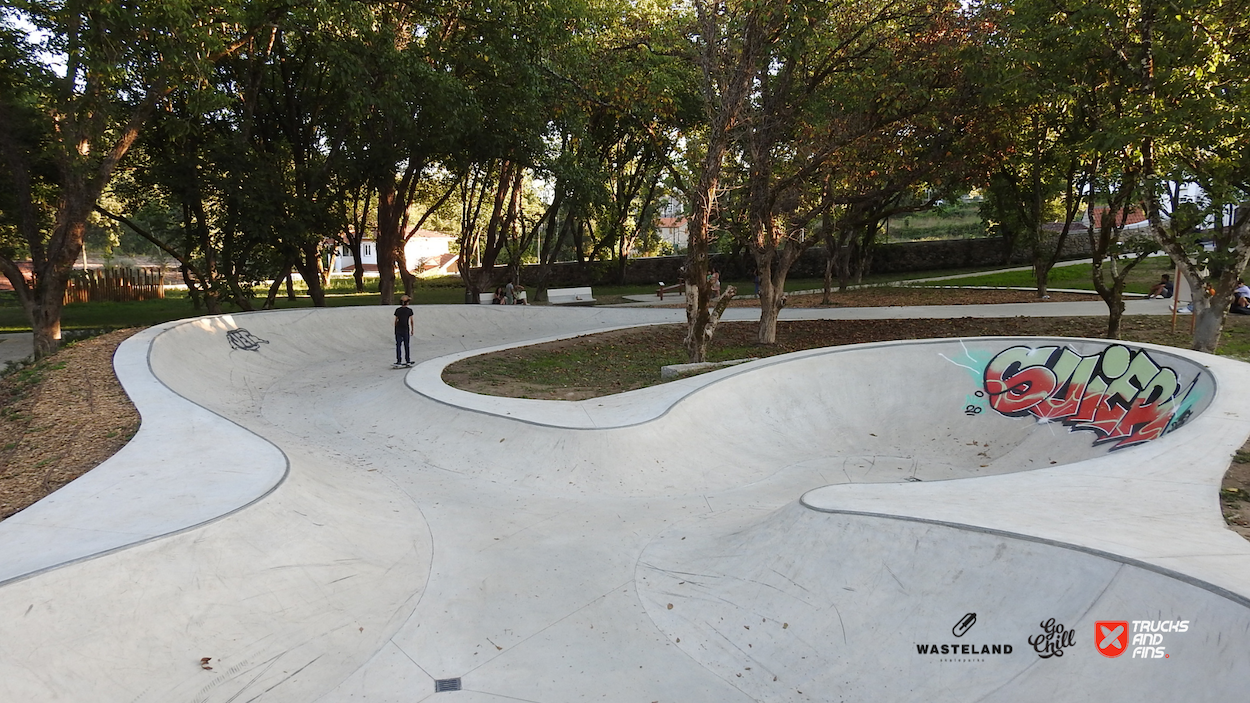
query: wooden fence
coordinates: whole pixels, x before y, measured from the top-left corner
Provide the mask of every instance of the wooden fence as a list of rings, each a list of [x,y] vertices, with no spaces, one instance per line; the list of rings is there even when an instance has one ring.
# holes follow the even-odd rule
[[[110,268],[106,269],[92,269],[76,272],[69,282],[64,299],[64,303],[110,301],[116,302],[146,300],[164,298],[165,271],[154,268]]]

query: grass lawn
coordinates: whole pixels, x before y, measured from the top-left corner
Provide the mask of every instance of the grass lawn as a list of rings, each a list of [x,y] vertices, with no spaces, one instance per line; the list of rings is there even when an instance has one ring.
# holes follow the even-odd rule
[[[859,285],[879,285],[947,275],[974,274],[981,272],[1000,270],[1002,266],[974,267],[955,269],[921,271],[900,273],[876,274],[865,276]],[[631,295],[650,295],[655,293],[657,284],[632,284],[630,285],[615,285],[593,286],[595,298]],[[824,278],[787,278],[785,288],[787,292],[818,290],[823,290]],[[723,278],[721,286],[732,285],[737,288],[739,297],[754,295],[754,282],[748,279],[731,280]],[[838,283],[836,277],[833,282],[833,288],[837,289]]]
[[[107,302],[70,304],[64,308],[62,325],[64,330],[99,330],[146,326],[206,314],[201,310],[195,310],[186,291],[168,290],[163,300],[116,303]],[[976,274],[996,270],[1002,267],[973,268],[873,275],[864,277],[862,285],[878,285],[930,277],[966,273],[966,277],[927,285],[970,286],[1031,287],[1033,282],[1029,271]],[[414,290],[414,304],[464,304],[464,289],[456,276],[425,280]],[[353,279],[336,277],[327,291],[327,304],[332,307],[380,304],[376,278],[365,278],[366,293],[355,293]],[[1136,267],[1130,277],[1128,292],[1146,293],[1162,272],[1171,271],[1171,265],[1167,257],[1152,257]],[[1056,288],[1074,288],[1092,290],[1090,265],[1058,266],[1052,270],[1051,285]],[[0,294],[0,332],[30,331],[30,326],[12,293]],[[594,286],[594,295],[603,304],[624,302],[623,295],[654,294],[656,284]],[[284,291],[278,296],[276,308],[312,307],[302,282],[296,281],[296,300],[287,299]],[[823,288],[823,278],[791,278],[786,281],[786,291],[818,290]],[[724,282],[736,286],[741,296],[753,296],[754,286],[750,279]],[[253,298],[255,308],[260,309],[264,297]],[[225,305],[226,312],[237,312],[233,305]]]
[[[63,309],[62,327],[66,330],[99,330],[141,327],[203,315],[205,311],[195,309],[186,291],[167,290],[165,299],[119,303],[105,302],[70,304]],[[464,288],[455,276],[436,279],[424,279],[414,291],[414,305],[464,304]],[[327,304],[332,307],[380,304],[377,278],[365,278],[366,293],[355,293],[354,281],[349,278],[335,278],[327,289]],[[0,293],[0,333],[30,331],[30,326],[13,293]],[[622,302],[625,295],[655,294],[656,284],[594,286],[594,295],[604,303]],[[985,271],[989,268],[976,268],[866,276],[862,284],[871,285],[935,276]],[[302,281],[296,281],[294,288],[297,298],[293,301],[286,298],[284,289],[277,297],[276,309],[312,307]],[[814,290],[823,288],[823,279],[795,278],[787,280],[786,291]],[[754,290],[752,280],[726,281],[735,285],[742,295],[752,295]],[[254,305],[258,310],[264,301],[264,296],[253,298]],[[225,305],[225,312],[239,312],[233,305]]]
[[[948,286],[1035,287],[1032,271],[1014,271],[981,275],[972,275],[956,279],[930,283],[923,285]],[[1133,268],[1127,281],[1126,292],[1146,294],[1159,279],[1162,273],[1174,273],[1174,268],[1168,256],[1149,257]],[[1052,268],[1049,279],[1049,287],[1054,288],[1093,290],[1092,265],[1086,264],[1060,265]]]
[[[187,292],[179,290],[167,290],[165,299],[114,303],[110,302],[76,303],[64,307],[61,326],[65,330],[99,330],[149,326],[169,321],[204,315],[205,311],[194,307]],[[31,330],[29,322],[12,293],[0,295],[0,332],[20,332]],[[354,286],[338,286],[326,295],[329,307],[379,305],[380,301],[375,279],[371,292],[360,294],[354,293]],[[441,285],[418,287],[414,292],[414,304],[461,304],[464,300],[463,288]],[[298,285],[296,300],[287,299],[284,291],[276,300],[276,309],[311,307],[313,302]],[[254,305],[258,310],[264,302],[264,297],[253,298]],[[224,305],[225,312],[239,312],[234,305]]]
[[[604,396],[660,383],[659,367],[687,362],[682,345],[683,325],[661,325],[638,329],[619,330],[485,354],[458,361],[445,369],[443,379],[451,385],[482,394],[530,398],[572,400]],[[756,323],[737,322],[721,323],[709,348],[709,362],[760,357],[819,347],[889,340],[996,335],[1050,336],[1099,338],[1106,334],[1106,317],[1050,317],[784,321],[778,324],[778,344],[764,347],[755,343]],[[1129,316],[1122,320],[1121,336],[1125,340],[1188,348],[1191,342],[1188,317],[1181,317],[1174,332],[1168,316]],[[1250,317],[1228,316],[1218,354],[1243,360],[1250,359]]]

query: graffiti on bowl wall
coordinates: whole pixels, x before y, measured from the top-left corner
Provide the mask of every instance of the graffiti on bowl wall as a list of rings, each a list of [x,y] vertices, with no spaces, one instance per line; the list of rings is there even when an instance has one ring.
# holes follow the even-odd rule
[[[1112,345],[1094,354],[1083,355],[1066,346],[1014,346],[999,352],[984,367],[982,390],[975,395],[984,399],[989,408],[1004,416],[1016,417],[1031,416],[1041,421],[1061,422],[1074,431],[1087,430],[1098,434],[1095,444],[1114,443],[1112,449],[1119,449],[1155,439],[1185,423],[1189,418],[1200,393],[1195,390],[1198,377],[1184,387],[1175,369],[1160,364],[1145,350]]]

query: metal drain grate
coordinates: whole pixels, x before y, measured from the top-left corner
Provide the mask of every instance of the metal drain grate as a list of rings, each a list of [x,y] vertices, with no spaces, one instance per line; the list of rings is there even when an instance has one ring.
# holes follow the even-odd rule
[[[458,676],[457,678],[443,679],[435,680],[435,692],[461,691],[461,680]]]

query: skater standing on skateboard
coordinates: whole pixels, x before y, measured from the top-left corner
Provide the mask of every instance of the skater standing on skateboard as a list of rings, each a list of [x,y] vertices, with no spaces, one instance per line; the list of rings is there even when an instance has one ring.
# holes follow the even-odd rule
[[[414,314],[409,306],[411,298],[404,294],[401,298],[401,306],[395,310],[395,321],[394,326],[396,346],[396,366],[406,365],[411,367],[410,340],[415,331]],[[403,356],[401,360],[401,348]]]

